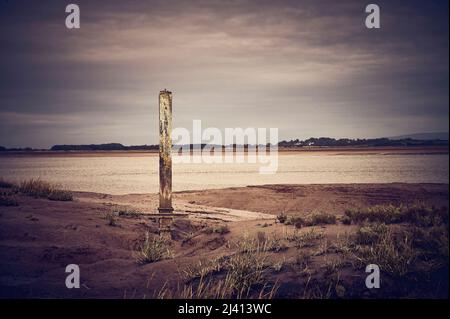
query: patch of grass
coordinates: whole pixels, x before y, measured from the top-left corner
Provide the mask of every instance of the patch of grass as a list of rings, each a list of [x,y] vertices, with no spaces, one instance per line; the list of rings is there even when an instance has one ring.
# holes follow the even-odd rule
[[[281,269],[283,263],[272,264],[268,262],[263,248],[255,240],[250,243],[248,241],[244,250],[242,246],[237,246],[238,250],[234,254],[227,256],[219,257],[209,262],[199,262],[195,268],[190,268],[185,272],[191,277],[200,279],[195,282],[191,282],[183,288],[180,298],[250,298],[254,297],[259,298],[272,298],[278,288],[277,285],[267,283],[265,273],[271,270]]]
[[[284,236],[285,240],[290,241],[288,242],[293,242],[295,247],[299,248],[312,247],[314,244],[316,240],[323,238],[323,233],[317,233],[315,229],[311,227],[311,229],[305,232],[301,232],[297,230],[290,232],[286,230]]]
[[[187,279],[190,280],[198,278],[205,277],[211,274],[217,273],[223,270],[225,266],[224,260],[225,262],[226,257],[221,256],[210,259],[201,260],[194,264],[186,267],[182,272],[183,276]]]
[[[266,236],[264,232],[258,232],[257,237],[252,237],[246,234],[232,245],[239,253],[258,252],[268,252],[270,251],[275,252],[279,252],[287,249],[288,247],[283,243],[282,239],[275,236]]]
[[[340,298],[345,297],[346,291],[345,287],[342,282],[339,271],[331,274],[326,275],[319,279],[310,277],[305,285],[302,298],[305,299],[321,299]]]
[[[113,212],[109,212],[111,213],[107,213],[104,218],[107,222],[107,225],[112,226],[117,226],[117,215]]]
[[[336,224],[336,220],[337,220],[335,215],[326,213],[318,213],[311,215],[309,218],[309,224],[308,226],[320,225],[325,224]]]
[[[337,219],[335,215],[326,213],[314,213],[310,215],[305,217],[295,216],[288,216],[285,222],[286,225],[293,225],[297,228],[307,227],[319,225],[332,224],[336,224]]]
[[[344,215],[340,217],[340,220],[342,224],[347,225],[351,225],[352,221],[353,220],[349,217],[350,216]]]
[[[142,213],[134,208],[122,206],[117,206],[113,208],[112,212],[116,214],[120,217],[125,217],[138,218]]]
[[[214,233],[223,235],[229,233],[230,231],[227,225],[217,225],[219,226],[214,226],[208,227],[203,230],[203,232],[207,234],[211,234]]]
[[[73,200],[73,196],[72,192],[65,190],[57,189],[53,189],[47,197],[49,200],[60,201],[71,201]]]
[[[159,261],[165,259],[173,258],[173,254],[169,247],[169,242],[158,236],[150,237],[148,232],[146,232],[144,242],[141,244],[136,252],[136,260],[141,264],[145,264]]]
[[[383,227],[376,226],[376,230],[369,226],[366,226],[364,230],[357,236],[357,241],[365,244],[357,246],[355,251],[358,259],[364,267],[369,264],[376,264],[385,272],[393,276],[400,277],[414,271],[413,267],[418,256],[417,252],[412,245],[412,239],[408,233],[404,232],[395,238],[390,230],[387,226]]]
[[[363,209],[353,209],[345,211],[346,219],[350,220],[350,223],[360,224],[366,222],[375,222],[388,224],[403,223],[408,223],[419,226],[429,227],[442,224],[448,225],[449,215],[447,208],[441,208],[429,207],[422,205],[414,205],[408,206],[402,205],[398,206],[390,205],[378,205]]]
[[[309,264],[311,260],[311,254],[308,253],[304,251],[300,251],[298,255],[295,258],[295,262],[294,260],[295,265],[299,266],[302,272],[305,272],[308,268]]]
[[[271,299],[275,296],[279,286],[277,283],[260,283],[262,282],[254,283],[247,276],[245,281],[238,281],[238,277],[234,276],[237,273],[229,271],[222,280],[212,277],[201,277],[197,283],[192,282],[184,286],[181,291],[167,293],[163,294],[165,298],[190,299]]]
[[[285,223],[287,219],[287,215],[283,212],[281,213],[278,215],[277,216],[278,223],[279,221],[281,224]]]
[[[31,179],[20,182],[17,189],[20,193],[37,198],[47,198],[51,200],[64,201],[69,201],[73,200],[73,195],[70,191],[64,190],[59,188],[53,184],[39,179]]]
[[[368,245],[372,245],[377,243],[383,240],[387,236],[388,236],[390,231],[389,227],[384,224],[371,224],[373,225],[364,226],[359,228],[356,233],[355,241],[357,244]]]

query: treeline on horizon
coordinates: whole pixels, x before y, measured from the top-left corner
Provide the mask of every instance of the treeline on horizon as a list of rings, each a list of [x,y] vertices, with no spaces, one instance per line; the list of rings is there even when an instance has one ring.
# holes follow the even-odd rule
[[[324,137],[319,138],[311,138],[304,140],[297,139],[288,141],[283,140],[278,143],[278,147],[283,148],[321,147],[372,147],[395,146],[448,146],[448,140],[442,140],[438,139],[430,140],[420,140],[408,138],[402,139],[377,138],[373,139],[351,139],[345,138],[339,139]],[[7,148],[0,145],[0,151],[75,151],[124,151],[147,150],[158,150],[160,145],[145,145],[125,146],[119,143],[109,143],[105,144],[71,145],[55,145],[48,149],[16,148]],[[220,147],[224,148],[228,147],[239,148],[258,147],[255,145],[238,145],[234,144],[226,146],[220,145],[215,145],[215,147]],[[189,144],[190,149],[199,148],[203,148],[206,144],[197,145]]]

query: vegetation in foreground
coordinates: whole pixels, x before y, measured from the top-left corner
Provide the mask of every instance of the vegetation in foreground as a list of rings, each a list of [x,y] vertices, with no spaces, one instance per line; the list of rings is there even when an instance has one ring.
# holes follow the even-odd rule
[[[283,222],[286,226],[283,234],[270,234],[260,231],[253,236],[245,235],[234,241],[229,241],[225,244],[229,252],[214,258],[204,259],[186,267],[181,272],[184,281],[178,283],[175,288],[167,284],[155,292],[155,297],[162,298],[361,298],[446,298],[448,294],[448,265],[449,261],[448,216],[448,209],[428,207],[422,205],[396,206],[387,205],[370,207],[366,209],[349,211],[343,216],[331,218],[326,214],[311,215],[304,218],[314,225],[340,224],[350,228],[342,234],[332,237],[314,227],[303,224],[301,229],[293,223],[285,223],[291,218],[287,215]],[[382,282],[382,289],[369,290],[364,285],[366,275],[365,267],[370,264],[377,264],[381,270]],[[208,232],[212,236],[220,236],[220,233]]]
[[[50,200],[59,201],[73,201],[73,196],[72,192],[63,189],[54,184],[44,181],[40,179],[30,179],[22,181],[17,184],[4,180],[0,178],[0,188],[9,189],[8,195],[21,194],[38,198],[46,198]],[[6,196],[4,191],[2,196]]]

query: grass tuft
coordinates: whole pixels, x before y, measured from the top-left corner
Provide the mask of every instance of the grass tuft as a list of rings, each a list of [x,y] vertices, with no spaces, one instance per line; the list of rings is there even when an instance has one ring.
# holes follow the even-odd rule
[[[227,225],[221,225],[217,226],[214,226],[208,227],[203,230],[203,232],[207,234],[211,234],[214,233],[223,235],[229,233],[230,231]]]
[[[53,184],[39,179],[30,179],[21,182],[17,188],[20,193],[37,198],[46,198],[51,200],[62,201],[73,201],[73,194],[69,191],[60,189]]]
[[[139,247],[136,253],[136,258],[139,264],[144,264],[151,263],[159,261],[165,259],[173,258],[173,254],[169,247],[169,243],[164,239],[158,236],[150,237],[148,232],[146,232],[144,241]]]
[[[117,220],[117,215],[113,212],[109,212],[111,213],[107,213],[104,218],[107,220],[107,225],[112,226],[116,226],[118,225]]]

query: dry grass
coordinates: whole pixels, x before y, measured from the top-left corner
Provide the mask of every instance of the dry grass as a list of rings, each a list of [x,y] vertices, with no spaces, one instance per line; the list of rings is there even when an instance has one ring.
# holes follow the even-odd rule
[[[112,209],[112,213],[113,213],[120,217],[126,217],[137,218],[141,216],[142,214],[143,213],[138,210],[130,207],[124,206],[116,206]]]
[[[239,239],[228,245],[232,248],[236,249],[238,253],[257,252],[279,252],[287,249],[288,248],[283,241],[283,239],[273,235],[266,236],[265,232],[258,232],[257,237],[252,237],[246,234]]]
[[[151,263],[159,261],[165,259],[173,258],[173,254],[169,247],[169,243],[161,237],[157,236],[150,237],[149,233],[146,231],[144,242],[140,245],[138,249],[135,253],[138,263],[143,264]]]
[[[223,235],[229,233],[230,231],[227,225],[219,225],[217,226],[213,226],[207,227],[202,231],[207,234],[212,234],[214,233]]]
[[[432,227],[415,227],[411,228],[394,230],[389,226],[382,224],[374,224],[361,227],[358,231],[355,238],[356,248],[355,246],[354,253],[361,267],[372,263],[379,265],[382,270],[395,278],[406,278],[413,282],[418,282],[443,269],[448,269],[449,244],[448,233],[448,228],[444,225]]]
[[[109,226],[113,226],[113,227],[118,225],[117,220],[118,222],[117,216],[114,212],[110,212],[106,214],[105,214],[104,218],[107,222],[108,227]]]
[[[336,224],[337,220],[336,216],[332,214],[324,213],[314,213],[305,217],[293,216],[288,216],[285,221],[284,224],[289,225],[293,225],[297,228],[307,227],[319,225]]]
[[[311,247],[315,245],[315,243],[318,239],[322,239],[324,235],[321,233],[316,232],[315,228],[312,228],[305,232],[302,232],[296,229],[292,231],[285,230],[284,235],[284,239],[289,242],[293,243],[295,247],[300,248]]]
[[[268,262],[266,252],[272,249],[266,237],[262,243],[259,238],[251,238],[247,235],[243,239],[231,245],[237,250],[231,255],[218,257],[210,261],[201,261],[192,267],[185,268],[184,274],[190,281],[179,291],[170,293],[171,297],[191,299],[192,298],[235,298],[239,299],[244,298],[272,298],[278,289],[278,285],[267,282],[266,273],[277,268],[281,270],[282,264],[278,263],[272,264]]]
[[[20,182],[17,188],[18,192],[30,196],[37,198],[46,198],[51,200],[62,201],[73,201],[73,194],[69,191],[58,188],[57,186],[51,183],[37,179],[30,179]]]

